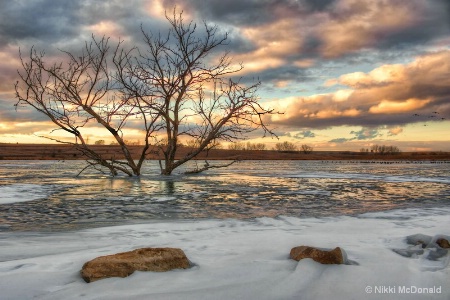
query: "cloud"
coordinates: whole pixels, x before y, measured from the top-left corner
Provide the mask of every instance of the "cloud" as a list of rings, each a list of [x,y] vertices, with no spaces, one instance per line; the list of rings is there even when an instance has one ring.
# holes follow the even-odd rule
[[[399,102],[386,100],[383,100],[378,104],[374,106],[370,107],[369,112],[375,114],[393,114],[418,110],[423,107],[431,101],[427,99],[419,99],[411,98],[403,102]]]
[[[212,0],[136,0],[122,1],[78,0],[70,1],[31,0],[27,1],[0,1],[0,121],[44,120],[42,116],[31,110],[15,112],[13,86],[17,76],[16,69],[20,67],[17,55],[19,46],[25,53],[34,44],[38,50],[45,50],[50,60],[62,57],[59,49],[78,52],[91,34],[112,36],[114,43],[120,36],[129,45],[142,45],[140,26],[155,33],[168,28],[163,12],[174,8],[183,9],[185,20],[193,19],[200,24],[204,20],[210,24],[216,24],[220,34],[228,32],[229,45],[219,50],[228,50],[236,63],[243,62],[245,69],[237,76],[245,76],[241,82],[245,83],[259,79],[265,84],[260,91],[263,99],[279,103],[285,114],[268,120],[276,126],[295,127],[299,138],[306,138],[308,130],[298,132],[299,128],[326,128],[343,125],[354,125],[376,128],[382,124],[396,128],[408,123],[422,121],[413,117],[414,113],[426,114],[437,110],[444,116],[450,118],[450,88],[448,39],[450,32],[450,2],[440,0],[399,0]],[[417,59],[410,63],[399,63],[408,59],[417,54]],[[436,45],[445,50],[429,53]],[[379,66],[367,73],[368,66],[374,64]],[[288,93],[291,97],[279,98]],[[266,97],[278,97],[277,101]]]
[[[329,141],[329,142],[334,143],[344,143],[352,141],[357,141],[372,140],[382,136],[378,128],[374,128],[364,127],[357,131],[353,130],[348,133],[354,136],[353,137],[347,138],[336,138]]]
[[[77,14],[81,8],[80,1],[62,1],[42,0],[40,1],[32,0],[27,2],[13,1],[2,1],[0,5],[1,16],[0,21],[0,45],[5,45],[14,44],[19,40],[27,39],[38,40],[54,41],[64,36],[68,37],[77,35],[77,28],[80,24],[80,18]]]
[[[426,54],[405,65],[398,64],[381,66],[367,73],[360,72],[345,74],[337,78],[328,81],[328,85],[339,84],[346,87],[331,93],[302,97],[291,97],[279,100],[279,104],[285,102],[284,115],[273,116],[272,122],[287,126],[317,128],[324,128],[332,126],[347,125],[372,126],[387,125],[399,125],[423,121],[413,117],[415,113],[438,111],[449,112],[450,86],[450,76],[448,76],[450,68],[450,49]]]
[[[295,139],[299,139],[301,140],[307,138],[312,138],[316,137],[315,133],[309,130],[305,130],[297,133],[293,135],[291,134],[289,134],[289,136],[294,138]]]
[[[352,139],[342,138],[336,138],[329,141],[331,143],[344,143],[349,141]]]
[[[373,139],[377,137],[381,136],[377,129],[369,128],[362,128],[361,130],[357,131],[351,131],[350,134],[354,134],[356,136],[351,140],[368,140]]]
[[[396,136],[403,132],[403,128],[401,127],[392,127],[394,128],[390,128],[388,132],[388,136]]]

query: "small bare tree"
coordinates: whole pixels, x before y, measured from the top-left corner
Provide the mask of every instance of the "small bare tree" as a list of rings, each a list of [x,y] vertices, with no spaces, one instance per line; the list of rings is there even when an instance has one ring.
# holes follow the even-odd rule
[[[242,142],[233,142],[228,145],[228,149],[231,150],[245,150],[246,148],[245,144]]]
[[[305,144],[302,144],[301,146],[301,150],[304,154],[308,154],[312,153],[313,149],[313,147],[309,145]]]
[[[297,147],[294,143],[286,141],[285,142],[279,143],[276,144],[275,147],[276,150],[282,152],[292,152],[297,151]]]
[[[262,151],[266,149],[266,145],[263,143],[255,143],[247,142],[245,149],[245,150]]]
[[[227,52],[217,58],[214,54],[217,48],[226,44],[227,34],[219,36],[217,27],[204,23],[202,32],[198,33],[197,25],[192,22],[186,24],[181,13],[176,15],[175,9],[172,16],[165,15],[172,28],[165,34],[151,34],[141,28],[145,43],[145,52],[137,48],[125,49],[120,41],[114,51],[110,51],[107,37],[87,43],[81,55],[76,55],[66,52],[68,62],[51,64],[44,62],[44,54],[31,49],[28,61],[21,57],[23,70],[19,74],[20,78],[15,87],[19,105],[29,105],[47,116],[58,128],[75,136],[75,142],[58,141],[74,145],[88,157],[89,166],[107,168],[114,176],[120,171],[130,176],[140,175],[142,165],[152,146],[157,146],[164,159],[160,160],[161,174],[170,175],[175,169],[203,152],[217,146],[219,141],[234,141],[259,128],[266,134],[274,135],[262,120],[265,115],[272,114],[273,110],[262,107],[256,94],[260,81],[246,86],[238,80],[228,78],[243,69],[241,65],[233,66]],[[86,141],[85,128],[91,123],[97,123],[108,131],[122,150],[122,159],[106,158],[93,150]],[[124,126],[132,120],[140,122],[143,135],[143,145],[136,162],[123,135]],[[180,141],[183,136],[194,140],[195,147],[182,158],[177,157]],[[214,166],[206,164],[204,170]]]

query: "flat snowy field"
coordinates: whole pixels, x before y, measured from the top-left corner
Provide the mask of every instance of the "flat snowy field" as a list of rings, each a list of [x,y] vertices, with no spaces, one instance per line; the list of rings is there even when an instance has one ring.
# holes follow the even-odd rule
[[[449,255],[434,261],[426,259],[422,256],[407,258],[394,253],[392,248],[407,248],[405,236],[420,233],[434,236],[440,234],[449,235],[450,221],[450,209],[411,209],[365,214],[357,217],[313,218],[303,219],[288,217],[254,219],[250,221],[224,220],[171,221],[103,228],[61,233],[32,233],[6,232],[0,233],[0,299],[211,299],[396,299],[450,299],[450,278]],[[187,270],[177,270],[164,273],[136,272],[127,278],[110,278],[87,284],[81,279],[79,272],[83,263],[98,256],[127,251],[143,247],[181,247],[195,266]],[[290,248],[300,245],[332,248],[339,246],[345,249],[350,260],[356,261],[360,265],[321,265],[309,259],[298,262],[288,259]]]

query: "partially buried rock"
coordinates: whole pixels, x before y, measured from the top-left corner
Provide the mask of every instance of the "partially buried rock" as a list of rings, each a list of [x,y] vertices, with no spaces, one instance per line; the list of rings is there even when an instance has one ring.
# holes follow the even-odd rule
[[[299,246],[291,249],[290,254],[290,258],[294,260],[299,261],[305,258],[310,258],[319,263],[324,264],[342,264],[346,263],[346,257],[345,253],[341,248],[337,247],[332,250],[327,250],[306,246]]]
[[[149,271],[162,272],[174,269],[186,269],[190,267],[189,261],[185,254],[181,249],[175,248],[144,248],[112,255],[98,257],[84,264],[81,271],[81,276],[87,283],[110,277],[126,277],[130,275],[135,271]]]
[[[407,244],[414,245],[412,246],[420,245],[422,249],[423,248],[426,248],[432,241],[433,237],[431,236],[426,235],[422,234],[415,234],[413,235],[407,236],[406,239]]]
[[[443,238],[440,238],[436,240],[436,242],[441,248],[445,248],[446,249],[450,248],[450,244],[448,240]]]

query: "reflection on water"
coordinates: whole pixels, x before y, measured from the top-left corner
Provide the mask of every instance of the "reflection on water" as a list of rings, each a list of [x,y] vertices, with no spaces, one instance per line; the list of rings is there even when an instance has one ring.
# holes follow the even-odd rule
[[[21,188],[28,186],[34,189],[21,194],[13,194],[22,202],[2,204],[0,195],[0,230],[64,230],[162,219],[275,217],[281,215],[304,217],[316,217],[353,214],[398,208],[441,206],[450,204],[450,164],[420,164],[366,165],[345,163],[335,164],[327,162],[277,161],[241,162],[226,169],[211,170],[207,173],[187,176],[178,174],[168,177],[160,177],[156,162],[148,162],[143,173],[148,174],[139,178],[112,178],[92,173],[77,177],[73,177],[82,166],[82,162],[22,162],[1,162],[0,167],[0,191],[10,191],[20,184]],[[26,199],[32,193],[43,196]]]

